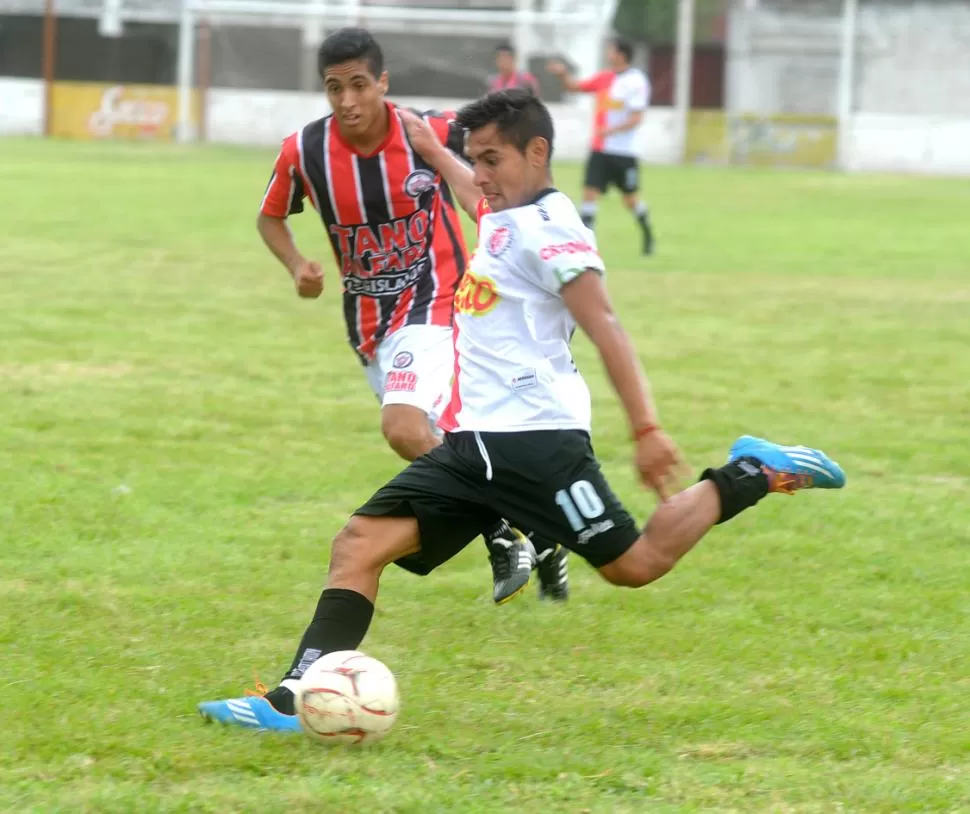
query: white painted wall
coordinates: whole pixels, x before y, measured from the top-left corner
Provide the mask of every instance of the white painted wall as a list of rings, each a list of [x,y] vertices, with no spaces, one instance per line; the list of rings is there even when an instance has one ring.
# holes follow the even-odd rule
[[[834,16],[820,16],[799,10],[797,6],[784,10],[758,5],[750,8],[745,4],[737,3],[732,6],[727,25],[725,75],[726,107],[731,113],[836,115],[839,60],[839,19]]]
[[[854,111],[902,115],[970,117],[970,3],[964,0],[913,0],[904,2],[860,2],[857,23]],[[837,114],[841,16],[838,3],[825,4],[823,11],[804,0],[775,0],[750,8],[741,2],[733,5],[728,24],[727,107],[731,112]]]
[[[860,3],[858,25],[860,33],[867,38],[858,69],[855,110],[907,116],[951,116],[970,117],[970,4],[965,0],[925,0],[896,6]]]
[[[853,119],[849,149],[849,168],[858,171],[876,171],[926,173],[970,176],[970,118],[905,116],[880,114],[857,114]]]
[[[853,116],[848,167],[858,171],[892,171],[946,174],[970,176],[970,117],[867,114]],[[287,93],[264,91],[212,90],[209,101],[210,142],[275,148],[285,136],[328,112],[326,100],[318,94]],[[43,82],[33,80],[0,79],[0,135],[40,135],[43,123]],[[642,129],[641,155],[646,162],[670,165],[678,161],[675,115],[670,108],[651,108]],[[551,105],[557,131],[557,156],[567,159],[581,159],[586,153],[590,128],[589,105]],[[455,109],[465,100],[401,99],[399,103],[423,109]]]
[[[44,96],[44,83],[39,80],[25,80],[0,77],[0,135],[40,135],[43,130]]]

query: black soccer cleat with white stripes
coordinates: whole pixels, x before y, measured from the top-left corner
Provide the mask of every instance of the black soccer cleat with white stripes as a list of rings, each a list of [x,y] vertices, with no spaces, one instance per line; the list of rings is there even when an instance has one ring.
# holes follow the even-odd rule
[[[486,545],[493,574],[493,599],[496,604],[503,604],[513,599],[525,590],[529,583],[532,571],[536,564],[536,555],[532,544],[526,536],[504,522],[501,527],[486,539]]]
[[[541,551],[537,558],[537,569],[539,577],[539,599],[565,602],[569,596],[568,573],[568,552],[566,548],[560,545]]]

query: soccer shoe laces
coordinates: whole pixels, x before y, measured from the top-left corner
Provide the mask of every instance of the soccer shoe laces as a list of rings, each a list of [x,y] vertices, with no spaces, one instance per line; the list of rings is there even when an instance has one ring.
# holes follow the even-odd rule
[[[506,579],[512,574],[512,554],[509,549],[499,547],[494,550],[489,549],[489,558],[493,571],[494,576],[499,579]]]

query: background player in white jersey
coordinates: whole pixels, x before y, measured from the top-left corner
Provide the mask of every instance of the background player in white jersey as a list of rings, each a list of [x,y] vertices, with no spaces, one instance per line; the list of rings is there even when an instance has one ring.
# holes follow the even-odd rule
[[[676,494],[681,453],[663,430],[634,348],[613,312],[603,280],[604,267],[593,238],[567,197],[553,188],[549,165],[553,144],[553,122],[544,104],[526,90],[497,91],[460,110],[458,120],[468,131],[466,153],[474,164],[474,175],[435,139],[411,139],[454,188],[464,208],[479,215],[479,247],[456,295],[455,374],[450,402],[444,414],[445,442],[407,467],[359,508],[334,540],[327,585],[284,681],[268,695],[200,704],[202,716],[247,728],[297,730],[292,690],[303,671],[320,654],[359,647],[370,625],[383,568],[392,563],[419,574],[427,574],[470,544],[483,523],[499,514],[550,539],[559,539],[615,586],[641,587],[663,576],[715,525],[728,520],[769,494],[815,487],[841,488],[846,478],[838,466],[819,451],[803,447],[784,447],[745,435],[733,445],[727,465],[705,470],[699,483]],[[590,395],[570,353],[569,342],[578,324],[598,351],[626,413],[636,468],[643,483],[656,491],[662,502],[642,531],[611,490],[590,446]],[[408,129],[414,135],[425,125],[410,118]]]
[[[567,90],[597,94],[591,148],[585,169],[583,198],[580,211],[584,225],[594,228],[599,197],[614,185],[622,192],[624,205],[633,213],[641,231],[643,252],[650,255],[654,249],[654,238],[647,207],[639,195],[639,170],[637,134],[650,101],[650,85],[647,76],[638,68],[632,66],[633,47],[628,41],[617,38],[608,44],[606,57],[609,68],[583,80],[573,79],[566,64],[558,60],[550,61],[548,71],[558,76]]]

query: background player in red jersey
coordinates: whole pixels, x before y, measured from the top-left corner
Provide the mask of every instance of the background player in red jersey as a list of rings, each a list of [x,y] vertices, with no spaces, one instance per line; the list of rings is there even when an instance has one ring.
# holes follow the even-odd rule
[[[324,287],[322,267],[301,254],[285,221],[289,215],[303,211],[303,198],[309,197],[325,226],[342,276],[344,310],[349,340],[381,405],[381,429],[390,446],[405,460],[414,460],[440,444],[435,425],[447,399],[453,367],[453,304],[458,283],[467,265],[467,252],[450,190],[437,173],[409,144],[397,107],[385,101],[388,79],[380,46],[365,29],[345,27],[328,36],[319,50],[319,69],[333,113],[285,139],[261,206],[257,227],[267,246],[289,271],[301,297],[318,298]],[[498,516],[484,533],[493,571],[495,603],[507,602],[526,587],[537,558],[532,543]],[[464,133],[439,114],[424,115],[440,141],[460,153]],[[543,567],[539,575],[563,574],[545,593],[557,598],[566,598],[565,572],[557,566],[556,572]]]
[[[496,74],[489,77],[487,84],[489,92],[513,88],[521,88],[531,90],[535,95],[539,96],[539,82],[531,72],[518,70],[516,52],[510,44],[506,43],[499,46],[496,50],[495,62],[497,70]]]

